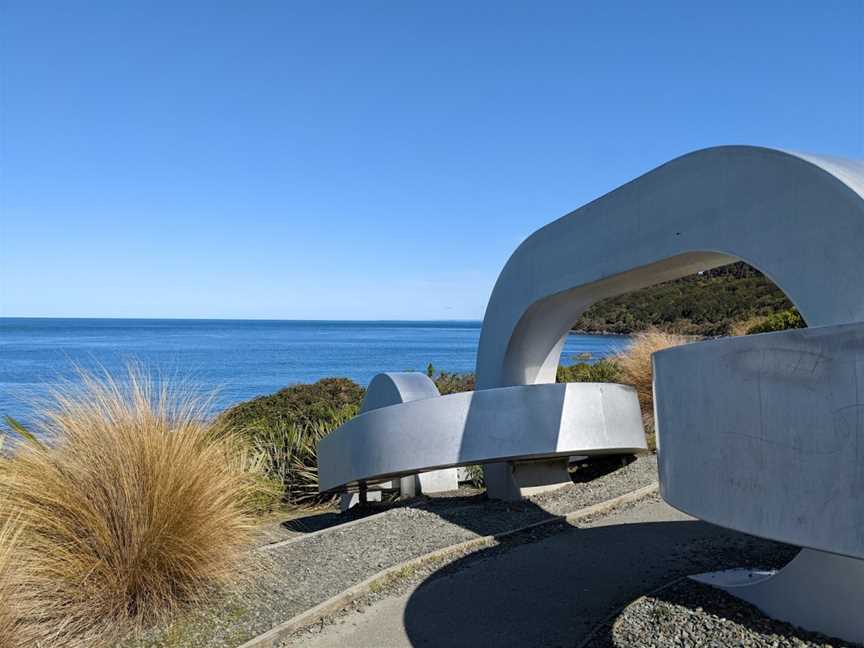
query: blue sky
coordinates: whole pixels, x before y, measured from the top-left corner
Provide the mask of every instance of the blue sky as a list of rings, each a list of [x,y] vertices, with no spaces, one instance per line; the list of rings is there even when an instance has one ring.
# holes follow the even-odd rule
[[[864,158],[864,0],[813,2],[283,2],[54,2],[4,0],[0,16],[0,316],[251,317],[318,319],[480,319],[497,273],[518,243],[538,227],[682,152],[718,144],[747,143]]]

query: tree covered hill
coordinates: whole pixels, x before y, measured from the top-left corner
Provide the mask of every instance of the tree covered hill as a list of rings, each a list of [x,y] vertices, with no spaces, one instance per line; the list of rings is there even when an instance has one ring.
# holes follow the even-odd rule
[[[573,328],[588,332],[629,334],[653,327],[686,335],[728,335],[737,323],[774,314],[792,307],[785,294],[760,272],[743,262],[738,262],[698,274],[667,282],[598,302],[587,310]]]

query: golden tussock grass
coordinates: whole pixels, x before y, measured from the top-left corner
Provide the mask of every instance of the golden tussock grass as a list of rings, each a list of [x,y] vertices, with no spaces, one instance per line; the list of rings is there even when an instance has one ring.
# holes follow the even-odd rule
[[[730,326],[730,336],[743,336],[748,334],[748,330],[755,326],[764,322],[767,318],[763,316],[755,316],[744,320],[736,322]]]
[[[615,361],[621,372],[620,382],[633,385],[636,390],[643,416],[647,417],[653,415],[653,373],[651,357],[653,353],[668,348],[688,343],[691,339],[684,336],[665,332],[655,329],[650,329],[634,335],[631,345],[623,352],[615,357]]]
[[[23,616],[18,591],[20,564],[18,553],[18,544],[23,528],[18,518],[6,515],[0,525],[0,648],[22,648],[33,644],[36,638]]]
[[[43,442],[22,441],[0,467],[0,497],[4,503],[5,524],[23,524],[13,543],[11,534],[0,539],[0,553],[11,547],[18,566],[6,586],[15,588],[18,623],[38,629],[39,641],[29,645],[98,646],[115,640],[126,632],[155,623],[188,606],[202,603],[227,581],[244,552],[255,526],[252,507],[260,477],[248,450],[235,436],[216,432],[207,422],[207,402],[194,397],[188,390],[150,379],[140,369],[132,368],[122,382],[108,375],[81,374],[79,386],[66,386],[55,392],[49,403],[40,406],[34,431]],[[0,633],[6,630],[4,617],[0,616]]]

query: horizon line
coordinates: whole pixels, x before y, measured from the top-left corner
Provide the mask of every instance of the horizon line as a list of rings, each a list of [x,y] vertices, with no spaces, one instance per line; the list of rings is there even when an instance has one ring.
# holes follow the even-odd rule
[[[336,322],[355,323],[359,322],[368,323],[435,322],[482,323],[482,319],[447,318],[443,319],[415,319],[395,318],[373,319],[348,319],[334,318],[330,319],[314,318],[292,318],[250,317],[215,316],[207,317],[157,317],[149,316],[143,317],[123,316],[27,316],[13,315],[15,316],[0,316],[0,320],[133,320],[166,321],[254,321],[277,322]]]

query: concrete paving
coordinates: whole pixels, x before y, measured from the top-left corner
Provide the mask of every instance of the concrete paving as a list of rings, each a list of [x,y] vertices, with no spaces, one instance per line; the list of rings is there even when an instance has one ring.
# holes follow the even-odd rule
[[[311,648],[383,648],[413,646],[575,646],[597,623],[621,606],[680,575],[698,572],[711,554],[744,539],[740,535],[697,521],[654,499],[598,521],[586,527],[569,529],[536,542],[518,545],[506,551],[463,558],[464,568],[443,576],[433,576],[404,593],[390,596],[359,612],[341,618],[317,634],[303,636],[302,645]]]

